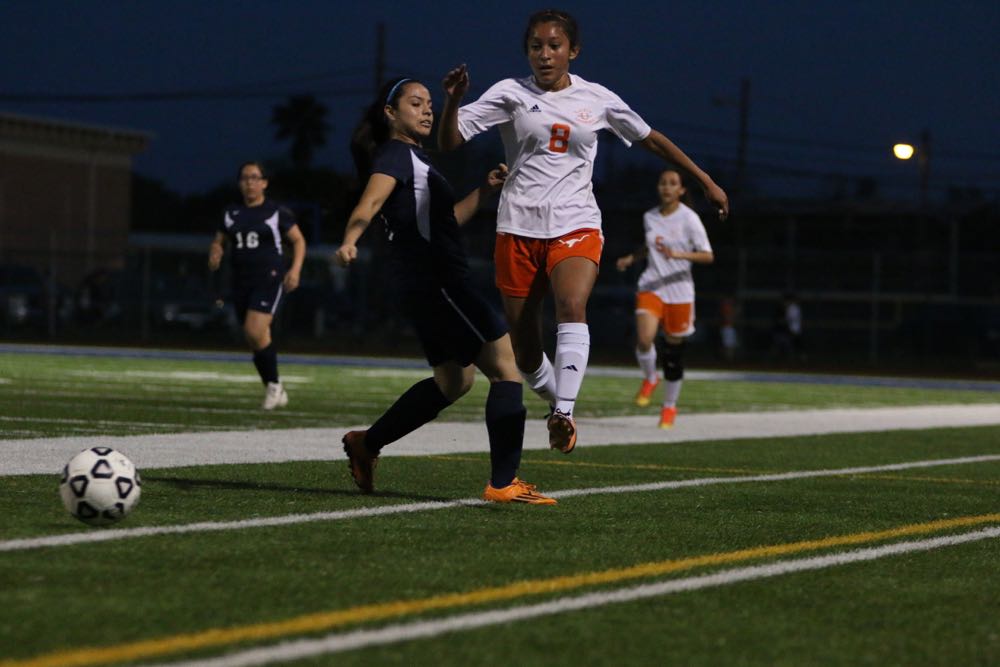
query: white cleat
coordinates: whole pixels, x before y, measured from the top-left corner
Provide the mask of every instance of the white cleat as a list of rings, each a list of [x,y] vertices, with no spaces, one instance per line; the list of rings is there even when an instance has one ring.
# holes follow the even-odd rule
[[[267,383],[265,397],[261,406],[262,410],[272,410],[276,408],[286,406],[288,402],[288,396],[281,383]]]

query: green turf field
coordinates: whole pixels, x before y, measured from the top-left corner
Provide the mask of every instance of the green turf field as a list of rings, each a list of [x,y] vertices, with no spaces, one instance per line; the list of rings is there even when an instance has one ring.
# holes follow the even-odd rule
[[[668,444],[582,447],[570,457],[547,451],[526,451],[523,466],[542,490],[560,496],[555,507],[495,506],[477,502],[466,481],[483,477],[487,453],[382,459],[375,495],[357,495],[341,461],[144,469],[143,498],[133,515],[111,529],[90,529],[67,516],[59,501],[55,475],[0,476],[0,666],[182,663],[199,657],[211,664],[380,665],[463,665],[502,662],[527,665],[1000,665],[1000,427],[991,426]],[[286,413],[259,414],[260,387],[230,376],[253,376],[248,364],[4,355],[0,357],[0,426],[6,438],[346,425],[366,422],[422,373],[283,364],[294,403]],[[856,406],[1000,403],[996,393],[691,380],[681,396],[685,411],[702,412]],[[633,414],[634,379],[588,376],[579,412],[595,416]],[[445,414],[451,420],[481,418],[485,382]],[[910,462],[922,467],[837,473]],[[866,551],[885,547],[901,550],[897,556]]]

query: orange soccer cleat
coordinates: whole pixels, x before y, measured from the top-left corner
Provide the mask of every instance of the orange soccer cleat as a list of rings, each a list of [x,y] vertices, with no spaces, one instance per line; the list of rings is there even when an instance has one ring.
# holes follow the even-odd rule
[[[674,425],[675,420],[677,413],[676,407],[663,407],[661,410],[661,414],[659,424],[659,429],[671,429]]]
[[[638,392],[635,397],[635,404],[640,407],[647,407],[651,402],[651,397],[656,388],[658,387],[659,381],[658,379],[652,382],[644,379]]]
[[[552,505],[557,504],[557,500],[545,496],[536,491],[536,486],[522,481],[515,477],[509,485],[498,489],[488,483],[483,494],[483,499],[490,502],[507,503],[520,503],[540,505]]]

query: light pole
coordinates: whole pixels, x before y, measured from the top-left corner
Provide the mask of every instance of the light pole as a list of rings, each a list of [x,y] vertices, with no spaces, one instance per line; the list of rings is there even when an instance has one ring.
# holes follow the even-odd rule
[[[929,177],[930,149],[931,140],[929,131],[925,129],[920,134],[920,143],[916,146],[906,143],[898,143],[893,146],[893,154],[898,160],[906,161],[916,157],[919,171],[919,202],[921,206],[926,206]]]

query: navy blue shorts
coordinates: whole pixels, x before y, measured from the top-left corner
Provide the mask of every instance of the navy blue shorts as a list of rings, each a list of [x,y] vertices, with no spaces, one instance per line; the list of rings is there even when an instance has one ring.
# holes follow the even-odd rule
[[[506,324],[481,295],[461,285],[434,290],[405,292],[401,296],[403,313],[415,328],[424,350],[427,361],[433,367],[452,360],[462,366],[467,366],[475,361],[485,343],[497,340],[507,333]]]
[[[248,310],[274,315],[283,296],[283,274],[276,271],[267,280],[248,283],[236,280],[232,290],[233,302],[240,323],[244,322]]]

